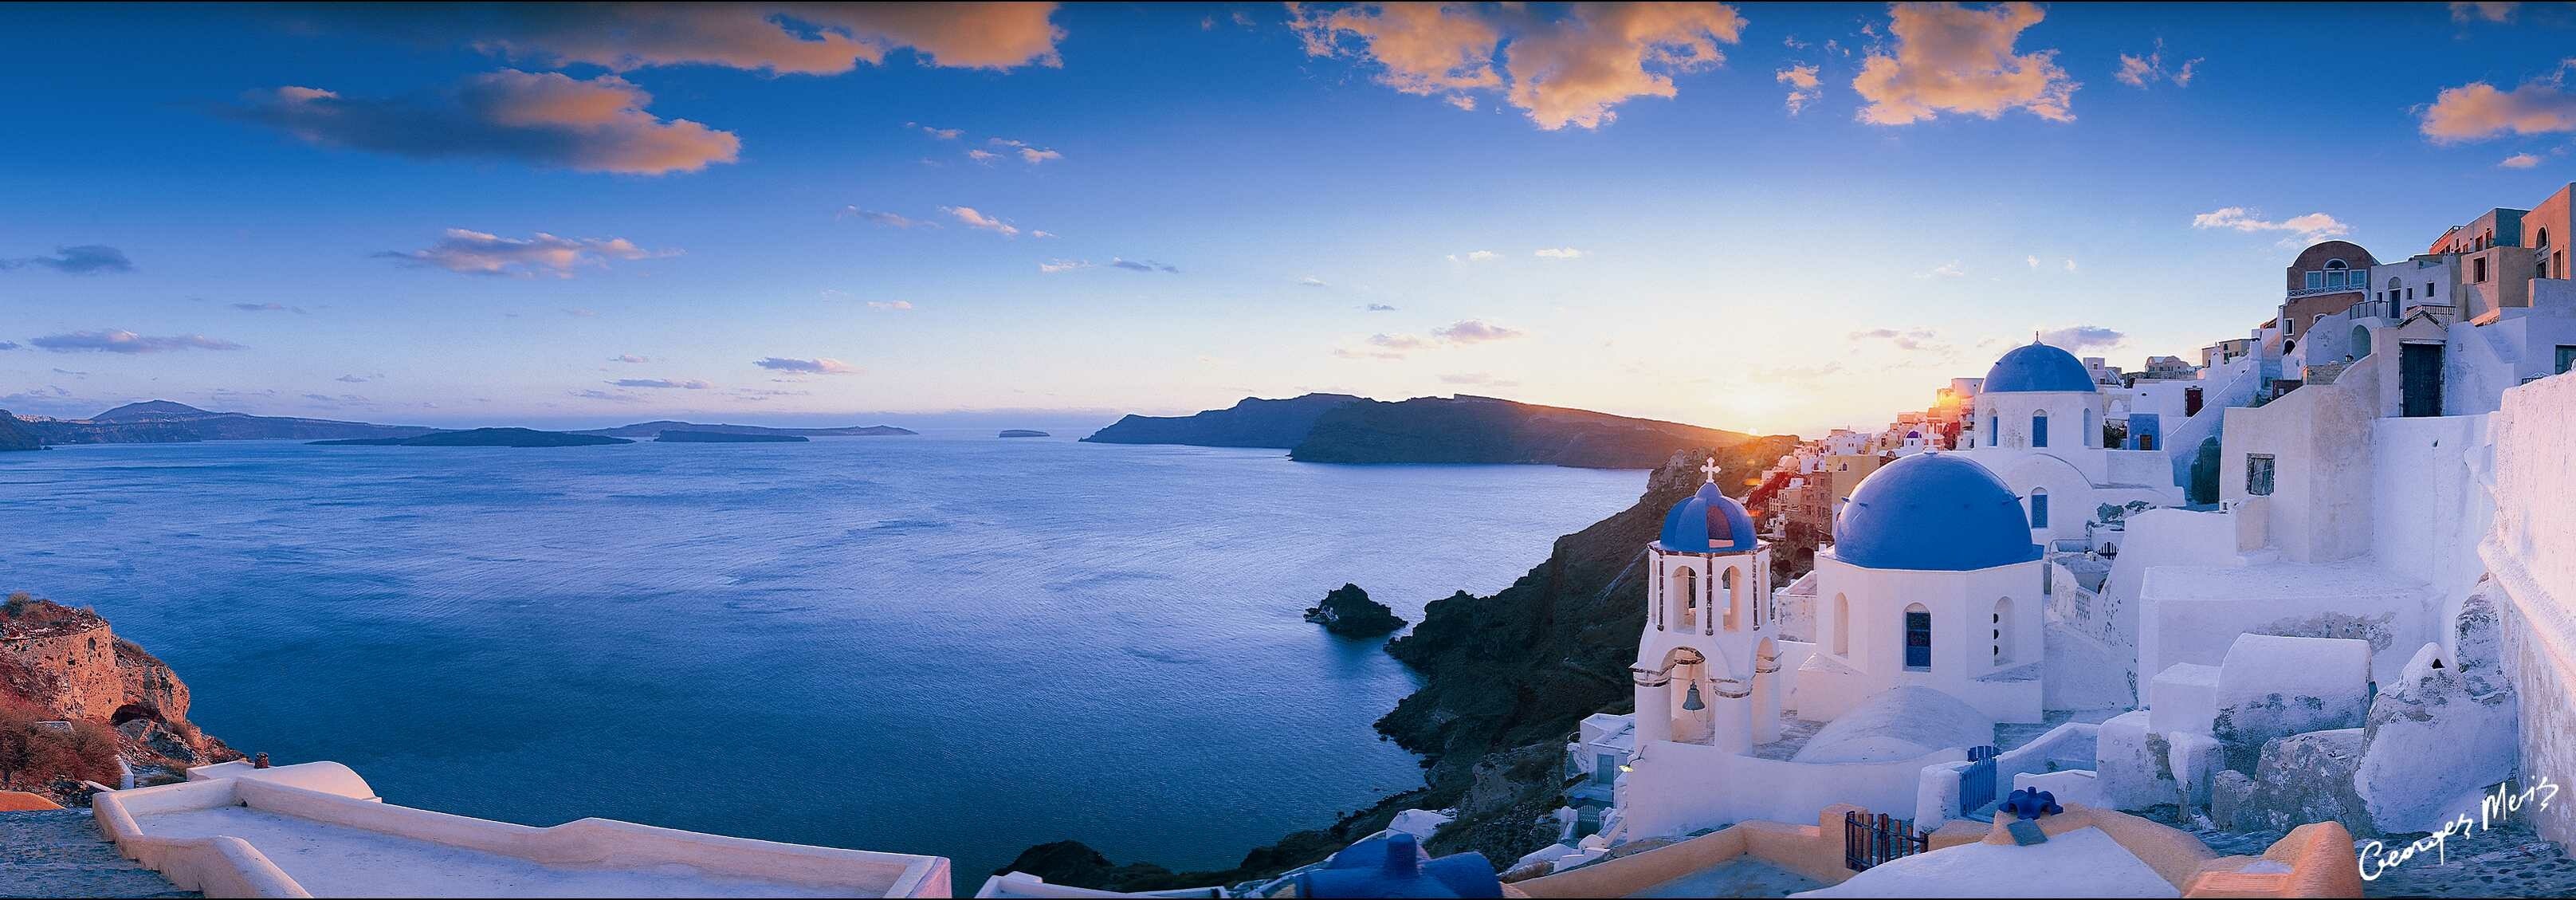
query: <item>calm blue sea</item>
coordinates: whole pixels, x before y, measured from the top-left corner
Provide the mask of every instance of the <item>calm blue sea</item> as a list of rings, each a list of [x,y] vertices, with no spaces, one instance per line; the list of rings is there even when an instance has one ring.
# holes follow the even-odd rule
[[[559,449],[319,447],[287,442],[90,446],[0,455],[0,586],[94,607],[177,670],[194,690],[193,720],[247,752],[350,763],[391,802],[540,825],[593,815],[730,835],[953,856],[961,892],[1029,844],[1075,837],[1119,860],[1225,868],[1250,848],[1420,783],[1418,763],[1370,728],[1416,682],[1371,641],[1333,640],[1298,616],[1329,588],[1355,581],[1414,621],[1424,603],[1459,589],[1490,594],[1544,558],[1552,540],[1630,504],[1643,488],[1642,473],[1527,466],[1338,466],[1290,463],[1280,452],[931,436],[822,439],[803,445],[635,445]]]

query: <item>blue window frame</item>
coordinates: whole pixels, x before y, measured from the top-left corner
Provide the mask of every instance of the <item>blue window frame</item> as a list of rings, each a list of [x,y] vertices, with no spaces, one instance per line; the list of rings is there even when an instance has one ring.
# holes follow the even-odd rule
[[[2036,448],[2046,448],[2048,444],[2047,422],[2048,418],[2045,412],[2038,412],[2033,414],[2032,418],[2030,446]]]
[[[1909,611],[1905,612],[1905,666],[1910,669],[1928,670],[1931,666],[1931,619],[1928,611]]]
[[[2032,528],[2048,528],[2048,495],[2043,491],[2035,491],[2029,498],[2030,516],[2030,524]]]

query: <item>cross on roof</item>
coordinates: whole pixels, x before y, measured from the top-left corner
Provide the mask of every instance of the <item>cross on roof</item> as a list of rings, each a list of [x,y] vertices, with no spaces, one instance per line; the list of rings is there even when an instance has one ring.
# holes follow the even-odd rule
[[[1713,484],[1720,467],[1712,455],[1707,460],[1706,464],[1700,468],[1706,477],[1707,482]]]

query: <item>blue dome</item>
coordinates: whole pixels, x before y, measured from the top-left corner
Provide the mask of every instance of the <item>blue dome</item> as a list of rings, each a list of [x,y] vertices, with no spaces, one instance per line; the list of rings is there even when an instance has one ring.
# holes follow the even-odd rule
[[[1969,571],[2040,559],[2042,549],[2031,541],[2031,527],[2018,497],[2006,484],[1980,464],[1955,455],[1929,452],[1892,461],[1864,479],[1835,515],[1835,555],[1844,562],[1870,569]]]
[[[1979,389],[1981,393],[2049,392],[2097,392],[2099,388],[2082,362],[2065,350],[2035,341],[2007,352],[1991,367]]]
[[[1749,515],[1739,503],[1723,495],[1713,483],[1703,485],[1694,495],[1671,508],[1664,519],[1659,542],[1668,551],[1699,553],[1733,553],[1750,551],[1755,548],[1756,533]]]

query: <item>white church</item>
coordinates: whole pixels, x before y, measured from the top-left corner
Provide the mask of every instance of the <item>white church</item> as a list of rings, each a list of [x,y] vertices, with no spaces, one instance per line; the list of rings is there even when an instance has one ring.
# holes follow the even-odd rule
[[[2054,542],[2084,537],[2100,505],[2177,505],[2183,500],[2165,453],[2102,446],[2105,397],[2083,364],[2064,350],[2036,343],[2008,351],[1987,374],[1966,450],[1901,453],[1863,479],[1832,515],[1832,544],[1818,551],[1812,587],[1774,596],[1770,548],[1743,507],[1710,482],[1666,512],[1659,537],[1646,548],[1648,612],[1632,674],[1637,712],[1590,717],[1571,748],[1611,807],[1599,819],[1607,841],[1678,835],[1743,819],[1804,820],[1832,802],[1857,802],[1875,809],[1914,810],[1928,767],[1954,767],[1997,740],[1996,726],[2043,722],[2049,570]]]

